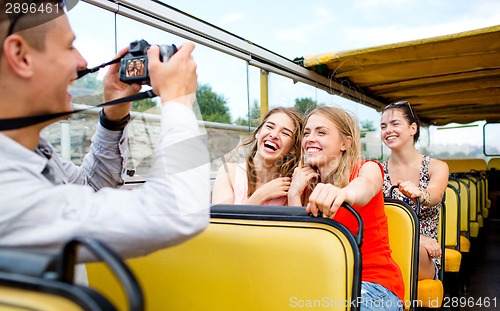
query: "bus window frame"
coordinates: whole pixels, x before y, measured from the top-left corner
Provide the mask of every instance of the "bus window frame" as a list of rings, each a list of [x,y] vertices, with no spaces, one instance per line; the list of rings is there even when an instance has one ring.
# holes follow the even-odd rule
[[[490,154],[488,153],[487,152],[487,148],[488,142],[486,141],[487,133],[486,127],[489,125],[492,126],[497,125],[495,126],[500,127],[500,122],[486,122],[483,126],[483,154],[486,156],[500,156],[500,152],[495,154],[495,153]]]

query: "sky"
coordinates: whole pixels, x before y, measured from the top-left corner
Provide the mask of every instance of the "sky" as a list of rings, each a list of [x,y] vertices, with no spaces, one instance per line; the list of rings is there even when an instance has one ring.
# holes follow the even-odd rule
[[[317,0],[303,1],[289,0],[245,1],[223,0],[201,1],[171,0],[162,2],[210,23],[289,59],[328,52],[342,51],[444,35],[496,25],[500,24],[500,0]],[[107,61],[112,55],[107,55],[105,60],[100,52],[101,46],[110,45],[112,42],[100,42],[96,32],[112,34],[114,30],[108,19],[101,19],[97,16],[88,17],[81,2],[70,16],[70,20],[77,36],[77,48],[81,46],[90,66]],[[233,93],[246,93],[243,89],[246,85],[245,81],[238,82],[239,77],[233,78],[235,86],[228,86],[227,80],[218,80],[216,73],[227,78],[234,71],[234,66],[228,64],[226,69],[221,66],[214,55],[209,55],[215,60],[210,64],[199,65],[198,75],[202,83],[209,81],[216,92],[223,92],[228,99],[233,119],[239,116],[241,104]],[[133,39],[146,38],[150,43],[177,42],[162,34],[144,33],[132,23],[120,22],[128,30],[118,36],[119,45],[125,45]],[[358,114],[365,115],[378,127],[379,117],[375,112],[364,113],[364,108],[335,96],[335,102]],[[208,51],[197,47],[194,53],[194,57],[204,58],[200,55]],[[477,134],[471,136],[481,137],[483,127],[477,126]],[[442,140],[452,142],[455,137],[451,136]],[[439,131],[440,135],[446,136],[450,131]],[[95,19],[100,19],[100,23],[88,23]],[[300,95],[295,98],[308,96]]]
[[[500,24],[500,1],[496,0],[321,0],[299,1],[294,0],[240,1],[228,0],[198,1],[172,0],[163,2],[180,10],[200,18],[290,59],[301,56],[326,52],[348,50],[443,35]]]

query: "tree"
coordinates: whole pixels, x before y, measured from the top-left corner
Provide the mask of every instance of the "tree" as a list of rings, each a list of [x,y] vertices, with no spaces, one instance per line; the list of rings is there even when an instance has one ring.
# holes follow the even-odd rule
[[[204,85],[199,86],[196,92],[197,101],[203,120],[213,122],[231,124],[231,116],[229,110],[227,106],[226,100],[223,96],[213,92],[211,86],[207,84],[202,84]]]
[[[90,105],[96,106],[104,101],[103,90],[103,80],[97,79],[96,74],[89,74],[75,81],[69,88],[70,92],[73,96],[73,102],[81,104]],[[139,100],[133,102],[131,110],[141,112],[147,111],[157,106],[153,99],[148,98],[148,99]]]
[[[318,105],[316,101],[311,98],[297,98],[296,100],[295,98],[295,103],[294,108],[303,116],[307,115],[309,112],[318,107]]]
[[[361,121],[361,130],[364,132],[376,131],[376,129],[374,125],[372,120],[363,120],[365,121]]]
[[[150,98],[145,98],[147,99],[144,99],[132,102],[132,106],[131,110],[133,111],[142,112],[146,112],[151,109],[155,108],[157,105],[155,101],[154,100]]]
[[[361,130],[360,129],[361,134],[361,138],[363,138],[365,137],[367,132],[371,132],[376,130],[373,124],[373,121],[371,120],[365,120],[360,122]]]
[[[70,87],[70,89],[78,90],[81,91],[86,90],[88,95],[88,91],[93,93],[98,92],[102,92],[103,90],[103,81],[96,78],[97,74],[88,74],[83,77],[75,81],[74,82]]]
[[[247,115],[249,117],[245,118],[239,117],[235,122],[236,125],[249,126],[249,119],[250,121],[250,126],[255,127],[259,126],[260,120],[260,108],[257,100],[255,100],[253,105],[250,109]]]

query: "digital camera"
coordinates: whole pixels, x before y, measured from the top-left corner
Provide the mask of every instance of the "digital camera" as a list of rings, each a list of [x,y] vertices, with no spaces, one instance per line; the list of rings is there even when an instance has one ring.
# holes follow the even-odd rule
[[[148,66],[147,51],[151,46],[146,40],[140,40],[130,43],[129,52],[121,59],[120,72],[120,81],[130,84],[134,83],[143,84],[150,84],[150,79],[148,73]],[[175,45],[159,45],[160,51],[160,61],[167,62],[173,54],[177,53],[177,49]]]

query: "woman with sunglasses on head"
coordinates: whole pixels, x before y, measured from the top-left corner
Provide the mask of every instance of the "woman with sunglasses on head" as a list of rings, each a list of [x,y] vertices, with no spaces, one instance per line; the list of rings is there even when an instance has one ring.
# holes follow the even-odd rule
[[[394,197],[408,203],[411,207],[416,208],[416,197],[420,202],[420,210],[418,216],[420,223],[420,240],[419,273],[418,279],[435,279],[440,263],[441,247],[437,240],[439,215],[442,199],[447,186],[449,171],[448,165],[444,162],[422,154],[415,148],[415,144],[419,137],[420,131],[420,123],[409,102],[403,101],[390,104],[383,109],[381,121],[381,137],[384,143],[391,151],[391,157],[383,163],[385,176],[383,186],[384,194],[388,197]],[[390,189],[392,185],[399,185],[398,189],[391,194]]]
[[[294,108],[277,107],[270,110],[265,116],[263,121],[252,134],[242,143],[242,147],[252,147],[245,163],[227,163],[221,166],[218,173],[213,187],[212,198],[212,204],[236,204],[259,205],[270,205],[283,206],[287,204],[287,195],[292,174],[300,159],[300,137],[303,125],[303,119]]]
[[[302,141],[302,150],[305,155],[305,164],[295,169],[288,195],[289,205],[307,206],[306,210],[316,216],[321,212],[323,216],[331,218],[345,225],[353,234],[357,233],[358,223],[352,214],[340,206],[345,202],[351,205],[360,215],[364,223],[363,242],[361,249],[362,259],[362,275],[361,296],[359,300],[361,310],[402,310],[404,298],[404,285],[400,268],[391,256],[388,237],[388,225],[384,207],[384,200],[382,191],[383,173],[381,165],[375,161],[362,161],[362,155],[359,128],[355,119],[343,109],[323,106],[312,111],[306,119]]]

